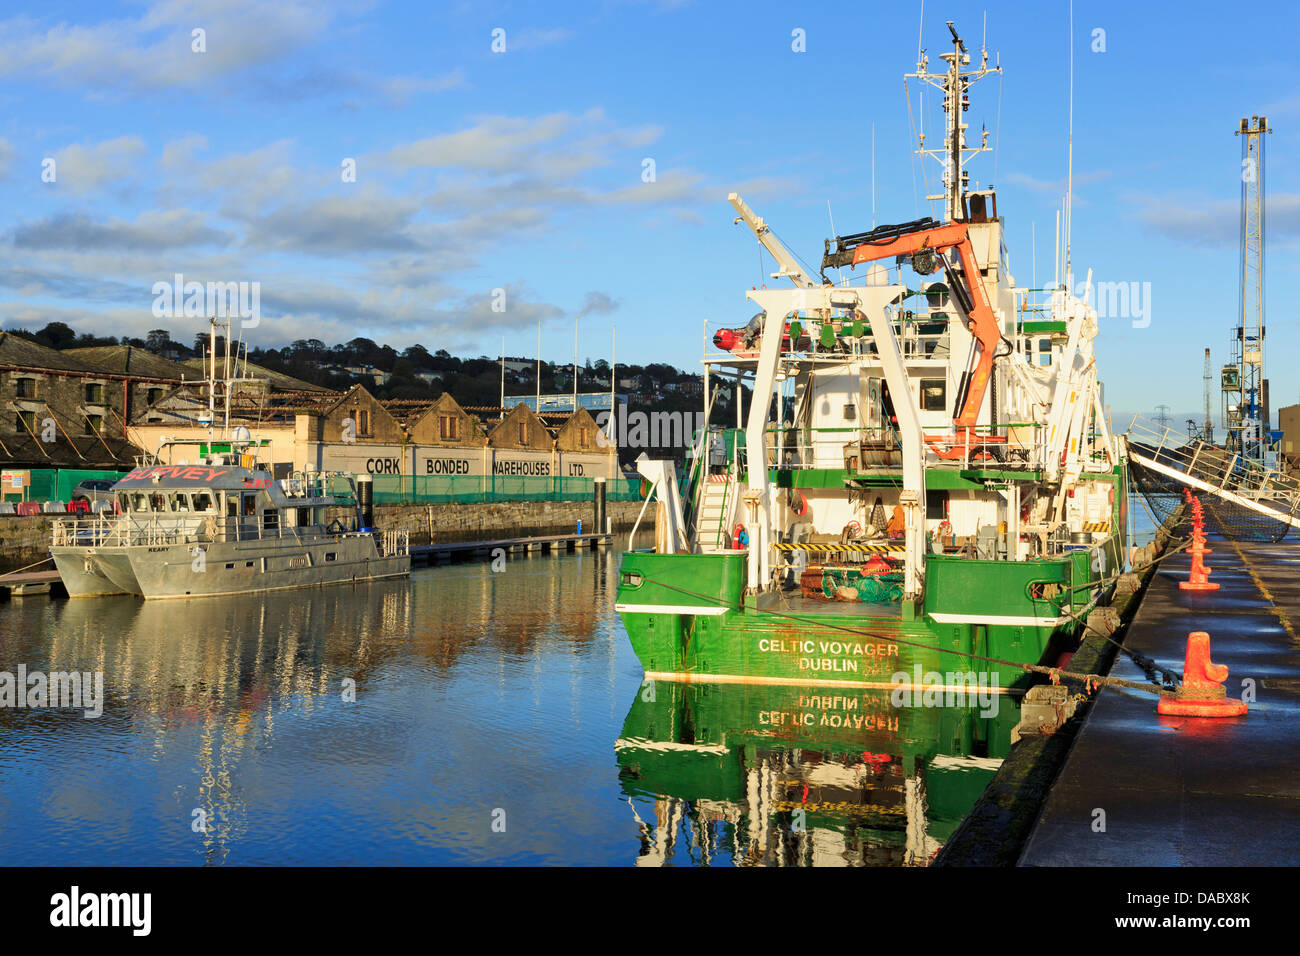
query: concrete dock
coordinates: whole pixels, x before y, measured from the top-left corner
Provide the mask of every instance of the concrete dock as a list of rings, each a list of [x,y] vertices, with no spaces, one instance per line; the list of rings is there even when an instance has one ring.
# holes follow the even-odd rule
[[[551,553],[570,552],[586,548],[605,547],[612,543],[613,534],[584,533],[512,538],[494,540],[450,542],[410,546],[413,564],[429,563],[438,560],[449,560],[457,556],[486,556],[499,549],[507,553],[534,552]]]
[[[1019,862],[1025,866],[1237,866],[1292,865],[1300,858],[1300,558],[1300,532],[1294,531],[1280,543],[1229,541],[1211,531],[1205,562],[1219,591],[1199,593],[1179,590],[1178,582],[1187,580],[1191,559],[1184,553],[1165,560],[1152,580],[1124,644],[1181,675],[1189,631],[1209,632],[1214,662],[1228,667],[1227,694],[1238,699],[1253,686],[1254,697],[1245,716],[1234,718],[1169,717],[1156,714],[1157,696],[1112,686],[1101,690],[1049,795]],[[1143,671],[1123,652],[1117,656],[1111,675],[1144,682]]]
[[[12,572],[0,576],[0,593],[13,597],[18,597],[41,594],[64,593],[60,573],[55,569]]]

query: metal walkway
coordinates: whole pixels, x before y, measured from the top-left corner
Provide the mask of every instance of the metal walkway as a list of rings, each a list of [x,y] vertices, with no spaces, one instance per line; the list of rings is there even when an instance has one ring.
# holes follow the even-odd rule
[[[1228,666],[1228,695],[1240,698],[1245,680],[1253,681],[1256,698],[1245,717],[1212,719],[1157,715],[1155,695],[1115,688],[1102,689],[1053,787],[1021,858],[1020,865],[1191,866],[1293,865],[1300,854],[1300,672],[1300,543],[1230,542],[1211,534],[1210,579],[1222,585],[1218,592],[1198,593],[1178,590],[1178,582],[1187,579],[1190,560],[1185,554],[1168,560],[1154,577],[1124,643],[1181,674],[1188,632],[1202,630],[1211,634],[1213,662]],[[1120,654],[1111,675],[1143,682],[1146,678],[1127,656]]]
[[[1197,492],[1213,494],[1232,504],[1271,519],[1300,528],[1300,481],[1287,475],[1198,440],[1192,440],[1161,425],[1135,417],[1125,438],[1130,462],[1181,484]]]

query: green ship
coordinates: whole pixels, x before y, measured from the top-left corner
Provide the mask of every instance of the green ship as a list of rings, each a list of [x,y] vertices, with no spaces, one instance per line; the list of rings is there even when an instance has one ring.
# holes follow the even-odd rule
[[[648,678],[676,682],[814,684],[853,689],[994,686],[1006,691],[1028,686],[1024,665],[1056,665],[1076,647],[1084,622],[1128,559],[1128,479],[1123,443],[1110,432],[1093,347],[1098,328],[1089,272],[1078,297],[1068,268],[1046,289],[1023,288],[1013,278],[994,189],[968,190],[964,162],[987,146],[966,146],[962,110],[971,84],[996,70],[982,49],[977,69],[955,31],[945,71],[930,74],[924,52],[913,76],[943,90],[946,132],[942,149],[919,149],[944,163],[943,220],[925,219],[827,239],[819,277],[811,275],[737,194],[729,200],[792,287],[752,289],[746,294],[760,309],[747,326],[719,331],[704,364],[704,421],[721,386],[737,397],[735,428],[708,427],[698,433],[683,474],[673,462],[640,458],[636,467],[652,487],[640,519],[654,522],[655,547],[625,553],[615,605]],[[740,408],[744,385],[753,390],[747,408]]]

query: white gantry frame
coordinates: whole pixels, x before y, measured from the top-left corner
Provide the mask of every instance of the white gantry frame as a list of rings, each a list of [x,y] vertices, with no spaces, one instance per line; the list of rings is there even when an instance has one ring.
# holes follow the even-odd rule
[[[745,500],[750,531],[748,585],[754,592],[764,589],[771,579],[773,530],[771,517],[777,492],[770,481],[766,454],[766,432],[787,316],[805,315],[804,321],[829,321],[832,315],[858,314],[867,324],[891,393],[900,397],[894,404],[902,450],[904,486],[900,499],[905,511],[905,599],[920,595],[924,578],[925,534],[925,441],[915,403],[911,401],[906,368],[894,334],[890,311],[908,292],[902,285],[826,287],[750,291],[746,295],[763,309],[763,335],[746,429],[747,478]]]

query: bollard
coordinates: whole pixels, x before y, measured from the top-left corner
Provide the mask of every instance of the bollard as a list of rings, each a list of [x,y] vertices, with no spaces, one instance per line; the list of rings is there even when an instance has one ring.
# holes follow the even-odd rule
[[[593,492],[594,514],[593,528],[596,533],[601,533],[605,527],[606,523],[605,517],[606,511],[606,479],[602,477],[595,477],[593,484]]]
[[[1229,674],[1227,666],[1212,664],[1210,657],[1210,638],[1208,632],[1191,632],[1188,638],[1185,656],[1184,678],[1176,697],[1162,696],[1158,703],[1158,714],[1203,717],[1230,717],[1244,715],[1248,709],[1245,701],[1227,698],[1224,682]]]
[[[1201,551],[1191,550],[1192,558],[1192,564],[1188,581],[1179,582],[1179,588],[1183,590],[1196,591],[1211,591],[1220,589],[1220,584],[1208,581],[1210,570],[1204,565]]]
[[[359,525],[361,531],[370,531],[373,526],[373,481],[371,475],[363,473],[357,475],[356,486],[356,493]]]

